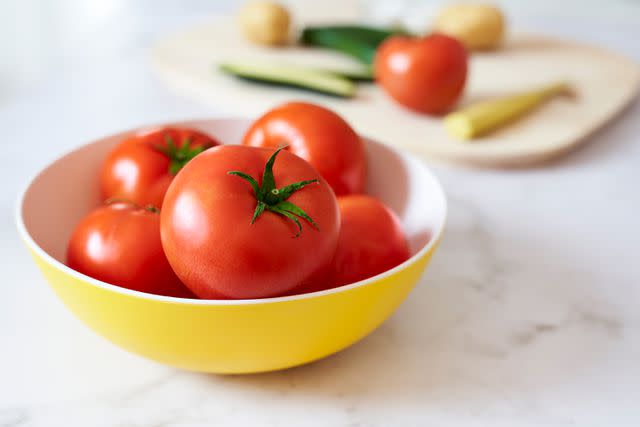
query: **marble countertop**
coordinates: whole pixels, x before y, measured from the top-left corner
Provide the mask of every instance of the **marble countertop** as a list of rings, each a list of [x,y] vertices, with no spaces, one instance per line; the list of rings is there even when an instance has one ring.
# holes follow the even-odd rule
[[[247,376],[216,376],[177,371],[128,354],[93,334],[62,306],[39,274],[17,236],[13,222],[13,209],[19,186],[35,171],[63,152],[94,137],[146,123],[224,114],[173,96],[153,77],[144,54],[157,35],[184,25],[206,9],[202,1],[187,12],[168,5],[152,18],[136,10],[139,28],[113,57],[59,67],[37,87],[0,105],[3,162],[0,168],[0,258],[4,264],[0,307],[0,427],[90,426],[95,427],[192,427],[209,425],[264,426],[617,426],[640,426],[640,264],[637,258],[640,245],[640,101],[633,102],[616,123],[598,132],[584,148],[564,159],[533,169],[505,171],[474,170],[431,164],[449,196],[450,216],[443,244],[417,288],[396,314],[377,331],[348,350],[310,365],[277,373]],[[523,15],[518,21],[528,28],[589,40],[610,47],[640,60],[639,27],[602,18],[594,32],[593,17],[565,21]]]

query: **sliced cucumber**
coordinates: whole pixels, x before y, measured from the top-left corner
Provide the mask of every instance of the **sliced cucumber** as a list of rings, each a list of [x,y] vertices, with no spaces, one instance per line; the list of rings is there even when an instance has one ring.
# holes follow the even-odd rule
[[[373,45],[378,45],[389,36],[401,34],[407,35],[410,34],[401,29],[351,25],[332,25],[328,26],[312,26],[304,28],[302,34],[302,39],[314,37],[315,35],[328,32],[346,37],[360,40]]]
[[[353,82],[346,78],[331,72],[297,65],[248,62],[228,62],[219,65],[220,71],[251,81],[282,86],[294,87],[335,96],[348,98],[354,96],[356,92],[356,86]]]
[[[387,37],[394,35],[407,33],[401,30],[361,26],[343,25],[334,25],[332,26],[308,27],[303,29],[300,39],[300,43],[304,44],[328,48],[347,54],[368,65],[372,64],[376,49]]]
[[[374,81],[374,76],[372,67],[367,66],[356,69],[332,69],[324,68],[323,70],[337,75],[348,79],[355,82],[370,82]]]
[[[307,32],[303,31],[301,42],[304,44],[327,48],[346,54],[367,65],[371,65],[375,56],[376,46],[366,41],[344,36],[345,35],[329,30],[324,31],[311,31]]]

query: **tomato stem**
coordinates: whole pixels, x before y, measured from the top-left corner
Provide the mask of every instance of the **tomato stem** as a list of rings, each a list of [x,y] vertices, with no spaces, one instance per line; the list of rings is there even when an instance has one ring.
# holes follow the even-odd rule
[[[109,205],[117,203],[121,203],[126,204],[133,206],[140,209],[140,205],[128,199],[124,198],[113,197],[105,200],[104,203],[105,205]]]
[[[237,176],[243,179],[249,183],[252,189],[257,202],[250,224],[252,224],[263,214],[265,210],[278,214],[292,221],[296,225],[298,230],[294,237],[298,237],[302,231],[302,226],[298,218],[301,218],[309,223],[314,229],[319,230],[318,226],[315,222],[304,210],[287,200],[292,194],[311,184],[318,183],[318,179],[300,181],[280,188],[276,187],[273,171],[273,166],[278,153],[287,146],[277,149],[269,158],[265,166],[262,179],[262,186],[257,182],[255,178],[241,171],[229,171],[228,174]]]
[[[136,203],[128,199],[124,198],[113,197],[104,201],[104,205],[109,205],[117,203],[121,203],[129,205],[137,209],[143,209],[149,212],[159,214],[161,209],[151,204],[149,204],[143,207]]]
[[[158,214],[160,213],[160,209],[153,205],[149,204],[145,206],[144,209],[145,210],[149,212]]]
[[[192,159],[196,156],[212,146],[211,144],[206,144],[196,147],[191,147],[191,138],[187,137],[183,139],[182,143],[178,148],[173,139],[169,134],[165,134],[164,137],[166,146],[156,144],[155,149],[168,157],[170,161],[169,166],[169,173],[174,176]]]

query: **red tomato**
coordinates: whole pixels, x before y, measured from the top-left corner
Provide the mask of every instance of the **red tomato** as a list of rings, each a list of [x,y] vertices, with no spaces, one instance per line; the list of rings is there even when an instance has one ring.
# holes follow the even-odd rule
[[[463,45],[455,39],[444,35],[436,34],[422,38],[414,38],[402,36],[394,36],[384,41],[377,51],[374,62],[375,79],[387,93],[399,103],[415,111],[431,114],[443,114],[454,106],[463,92],[467,75],[467,53]]]
[[[104,199],[115,198],[125,199],[140,205],[146,205],[161,206],[166,191],[177,172],[193,157],[209,147],[220,145],[218,141],[202,133],[188,129],[167,127],[137,134],[123,141],[110,153],[103,165],[101,173],[101,188]]]
[[[245,135],[243,144],[256,147],[277,148],[287,145],[288,150],[309,162],[329,184],[338,196],[347,194],[364,192],[366,181],[366,155],[363,141],[343,119],[332,111],[317,105],[301,102],[291,102],[272,109],[253,123]]]
[[[155,294],[188,298],[193,296],[180,281],[171,268],[164,254],[160,239],[160,216],[157,209],[149,208],[142,209],[130,203],[117,202],[97,208],[88,215],[78,224],[71,237],[67,251],[67,265],[73,269],[96,279],[133,290]]]
[[[406,239],[400,221],[395,213],[378,200],[370,196],[364,195],[353,195],[339,198],[338,202],[342,221],[334,262],[334,285],[339,286],[359,281],[377,275],[394,267],[408,259],[410,255]]]
[[[209,149],[190,162],[174,180],[167,192],[161,215],[161,236],[164,249],[170,263],[179,277],[198,297],[210,299],[230,298],[235,299],[278,296],[299,286],[324,279],[330,268],[337,241],[339,225],[339,214],[335,195],[327,183],[309,163],[287,151],[278,151],[276,160],[274,150],[230,145]],[[297,190],[289,185],[299,183]]]

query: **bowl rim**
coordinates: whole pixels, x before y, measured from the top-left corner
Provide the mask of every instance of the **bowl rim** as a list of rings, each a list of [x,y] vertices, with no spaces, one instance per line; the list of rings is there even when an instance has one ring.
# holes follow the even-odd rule
[[[199,119],[192,119],[137,126],[123,131],[111,133],[65,151],[32,174],[22,186],[15,204],[14,215],[19,235],[29,248],[48,264],[65,273],[88,284],[110,291],[138,298],[167,303],[209,306],[233,306],[277,303],[309,299],[344,292],[364,286],[388,277],[405,268],[415,263],[439,244],[445,229],[448,215],[448,205],[446,195],[438,178],[417,156],[378,141],[367,136],[360,134],[367,142],[382,145],[396,154],[416,160],[434,183],[441,199],[443,212],[442,220],[431,239],[427,244],[401,264],[372,277],[353,283],[324,290],[293,295],[255,299],[202,299],[174,297],[154,294],[133,290],[99,280],[74,270],[47,253],[32,237],[26,227],[22,213],[25,197],[35,180],[50,167],[64,158],[88,146],[109,138],[146,129],[164,126],[186,126],[209,121],[249,121],[254,119],[238,116],[224,116]]]

